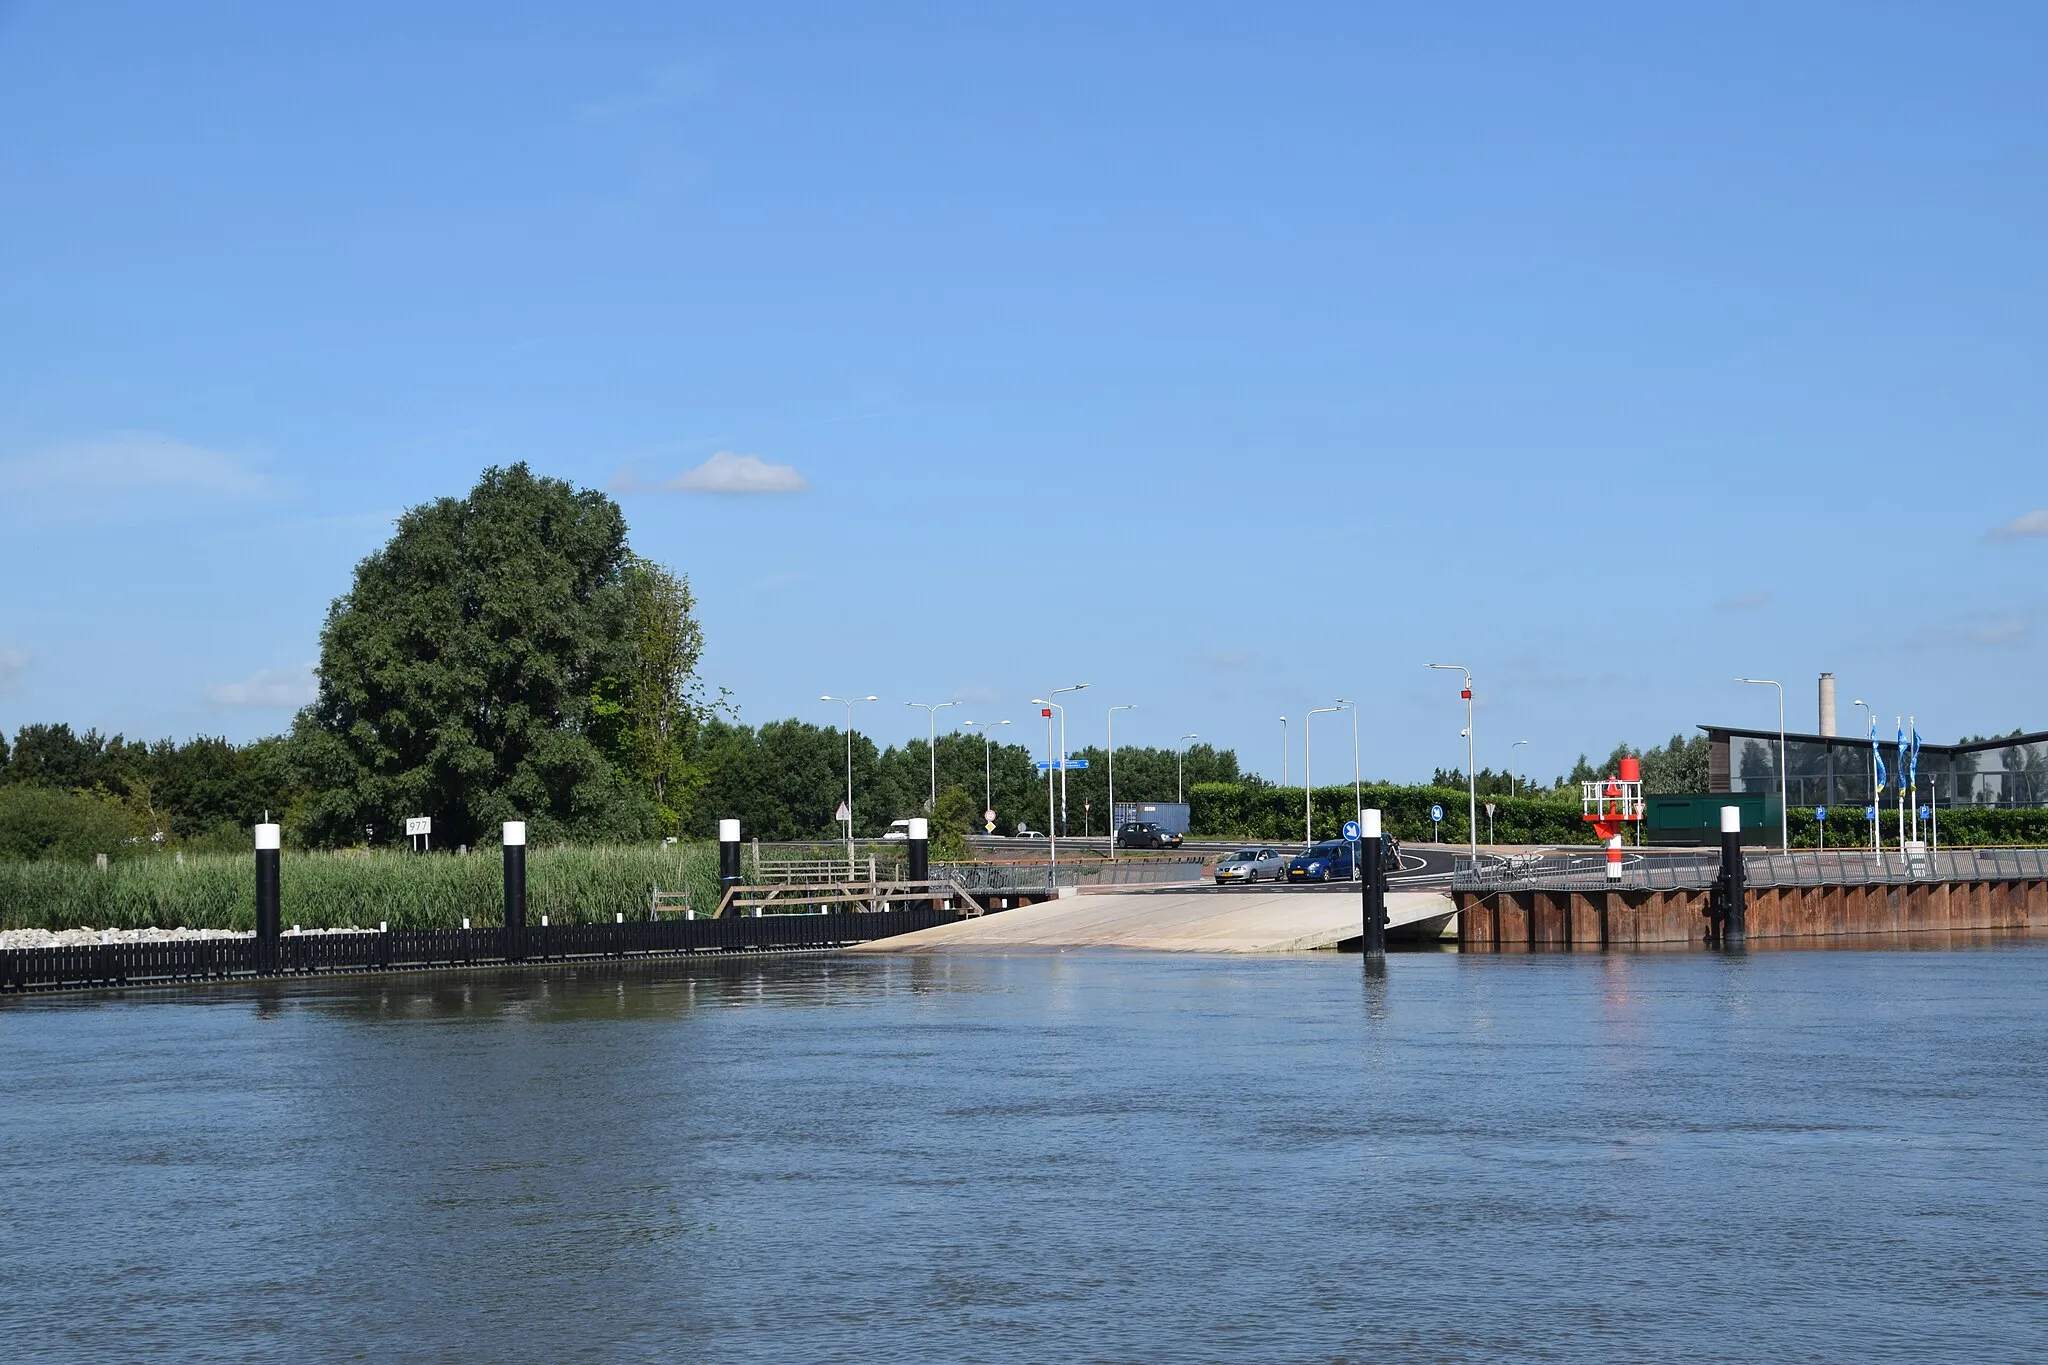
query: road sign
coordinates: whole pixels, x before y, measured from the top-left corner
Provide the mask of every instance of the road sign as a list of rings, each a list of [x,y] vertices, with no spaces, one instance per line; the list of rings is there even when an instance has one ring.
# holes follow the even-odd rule
[[[1920,820],[1928,820],[1931,816],[1931,808],[1927,805],[1922,804],[1919,808],[1918,813]]]
[[[1089,768],[1089,760],[1076,758],[1069,758],[1064,761],[1063,767],[1068,770],[1083,770]],[[1047,762],[1041,761],[1036,764],[1037,769],[1042,772],[1061,768],[1062,764],[1058,762]]]
[[[992,808],[984,810],[983,817],[984,821],[992,824],[996,817],[996,813]]]
[[[1345,821],[1343,828],[1343,837],[1348,841],[1358,841],[1361,837],[1361,828],[1356,820]]]
[[[1441,805],[1432,803],[1429,813],[1432,821],[1440,823],[1444,816],[1444,811]]]
[[[994,834],[996,826],[993,819],[985,820],[985,833]]]
[[[1496,809],[1496,804],[1490,801],[1483,804],[1489,819],[1494,816]]]
[[[1877,808],[1873,805],[1867,805],[1865,809],[1865,817],[1867,821],[1875,820],[1877,816]]]
[[[1816,821],[1824,823],[1827,818],[1827,807],[1818,805],[1815,809],[1815,817]]]
[[[405,834],[409,837],[423,836],[431,834],[431,817],[407,817]]]
[[[850,809],[847,803],[843,800],[838,805],[834,817],[835,821],[844,823],[850,821]]]

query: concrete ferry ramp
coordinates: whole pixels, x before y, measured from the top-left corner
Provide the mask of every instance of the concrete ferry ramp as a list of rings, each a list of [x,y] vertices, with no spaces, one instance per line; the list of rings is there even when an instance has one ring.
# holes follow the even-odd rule
[[[1332,949],[1361,935],[1361,903],[1358,894],[1245,890],[1222,891],[1116,892],[1071,896],[859,945],[849,951],[896,953],[1102,947],[1184,952],[1261,953]],[[1436,938],[1455,912],[1449,896],[1434,892],[1390,892],[1387,897],[1391,936]]]

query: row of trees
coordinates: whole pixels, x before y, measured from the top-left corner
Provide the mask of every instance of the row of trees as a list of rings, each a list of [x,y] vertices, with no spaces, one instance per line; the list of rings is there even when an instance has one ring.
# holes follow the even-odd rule
[[[1636,747],[1619,743],[1599,765],[1591,764],[1582,752],[1569,773],[1554,780],[1547,789],[1531,783],[1527,777],[1483,768],[1477,775],[1475,786],[1480,797],[1517,795],[1548,796],[1577,801],[1580,783],[1613,776],[1618,772],[1622,758],[1633,757],[1639,759],[1645,793],[1660,796],[1709,792],[1708,740],[1702,733],[1689,737],[1675,733],[1665,746]],[[1430,784],[1438,788],[1463,790],[1468,786],[1462,769],[1435,769]]]

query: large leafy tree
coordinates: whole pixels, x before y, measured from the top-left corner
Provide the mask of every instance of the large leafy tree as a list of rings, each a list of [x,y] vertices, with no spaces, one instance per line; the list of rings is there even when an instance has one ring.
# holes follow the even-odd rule
[[[404,513],[389,544],[358,565],[351,590],[333,603],[321,635],[320,695],[297,720],[294,741],[316,795],[302,812],[306,836],[318,843],[393,842],[410,814],[432,816],[438,843],[483,842],[507,818],[533,821],[537,837],[622,838],[653,832],[654,804],[618,772],[593,728],[595,702],[606,694],[605,680],[634,677],[632,567],[623,514],[609,498],[516,466],[488,469],[466,498],[442,498]]]

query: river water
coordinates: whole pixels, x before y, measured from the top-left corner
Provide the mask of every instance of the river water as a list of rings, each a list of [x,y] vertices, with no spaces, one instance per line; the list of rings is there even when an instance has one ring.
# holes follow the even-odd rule
[[[1221,958],[1110,954],[734,961],[553,974],[398,977],[0,1004],[0,1341],[8,1359],[934,1361],[2028,1360],[2048,1356],[2048,950],[2026,942],[1967,950],[1506,957],[1398,954],[1373,978],[1357,957]]]

